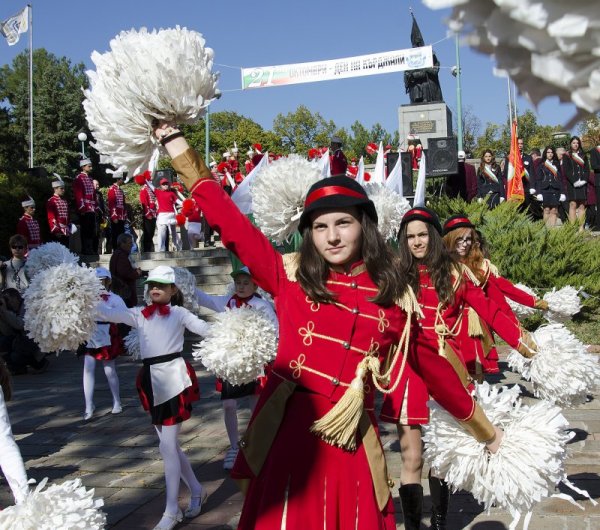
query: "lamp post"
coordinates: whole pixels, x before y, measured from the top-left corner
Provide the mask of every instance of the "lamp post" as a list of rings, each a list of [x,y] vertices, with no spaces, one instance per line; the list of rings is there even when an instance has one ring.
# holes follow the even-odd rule
[[[86,133],[82,132],[80,132],[77,137],[78,139],[81,143],[81,150],[82,158],[85,158],[85,141],[87,141],[87,137]]]
[[[463,128],[462,105],[461,75],[460,57],[459,50],[459,37],[458,33],[455,35],[456,65],[451,69],[452,75],[456,77],[457,103],[457,136],[458,150],[463,151]]]

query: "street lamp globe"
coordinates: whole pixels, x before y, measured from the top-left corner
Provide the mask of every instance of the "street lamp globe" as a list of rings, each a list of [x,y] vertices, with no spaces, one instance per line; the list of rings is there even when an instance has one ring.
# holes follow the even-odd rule
[[[87,136],[86,133],[82,132],[80,132],[77,137],[80,142],[85,142],[87,140]]]

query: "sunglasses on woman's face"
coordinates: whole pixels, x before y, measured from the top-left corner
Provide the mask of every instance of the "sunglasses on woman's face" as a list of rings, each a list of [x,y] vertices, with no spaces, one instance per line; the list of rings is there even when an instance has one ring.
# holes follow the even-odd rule
[[[10,248],[20,250],[24,249],[24,246],[22,245],[14,245]]]

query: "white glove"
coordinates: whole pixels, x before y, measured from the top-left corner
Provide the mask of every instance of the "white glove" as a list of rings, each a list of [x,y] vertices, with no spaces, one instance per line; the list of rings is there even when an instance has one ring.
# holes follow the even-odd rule
[[[72,235],[76,233],[78,229],[76,225],[72,223],[71,223],[70,227],[71,229],[71,233]]]
[[[536,194],[536,190],[534,188],[530,188],[529,191],[530,195],[534,195]]]
[[[580,188],[586,185],[586,181],[579,179],[572,185],[576,188]]]
[[[566,197],[565,194],[560,194],[559,201],[562,202],[566,201]]]
[[[483,198],[479,197],[477,200],[477,201],[479,204],[483,203]]]
[[[502,203],[506,200],[505,199],[504,197],[500,197],[500,203]]]
[[[541,194],[537,194],[536,197],[537,200],[539,201],[543,201],[543,195]]]

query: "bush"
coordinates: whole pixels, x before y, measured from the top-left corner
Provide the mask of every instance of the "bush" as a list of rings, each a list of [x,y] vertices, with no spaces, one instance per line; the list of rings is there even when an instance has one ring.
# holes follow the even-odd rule
[[[579,232],[579,226],[568,223],[561,227],[550,229],[546,228],[542,221],[533,221],[524,213],[520,211],[516,203],[504,203],[493,210],[489,210],[484,206],[477,203],[468,204],[460,199],[440,198],[432,202],[432,208],[437,211],[443,221],[451,215],[459,213],[465,213],[484,235],[490,248],[491,260],[499,269],[501,274],[515,283],[522,283],[540,291],[567,286],[581,287],[589,294],[600,295],[600,239],[595,238],[584,232]]]

